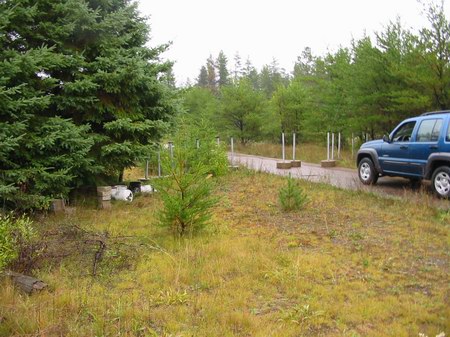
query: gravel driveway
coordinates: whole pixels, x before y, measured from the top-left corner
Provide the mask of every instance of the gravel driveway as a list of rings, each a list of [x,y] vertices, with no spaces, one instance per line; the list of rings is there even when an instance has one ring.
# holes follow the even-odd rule
[[[276,168],[276,163],[281,160],[278,159],[235,153],[233,159],[229,152],[228,156],[233,165],[243,165],[250,169],[268,173],[286,176],[290,173],[292,177],[317,182],[326,183],[340,188],[354,190],[361,190],[378,194],[383,196],[401,198],[407,198],[414,202],[422,203],[426,202],[431,206],[447,210],[450,210],[450,200],[440,200],[432,194],[431,188],[429,182],[425,181],[420,187],[413,187],[408,179],[387,177],[380,177],[376,186],[365,186],[359,180],[357,170],[337,167],[333,168],[323,168],[318,164],[307,163],[303,162],[301,168],[293,168],[286,170]]]

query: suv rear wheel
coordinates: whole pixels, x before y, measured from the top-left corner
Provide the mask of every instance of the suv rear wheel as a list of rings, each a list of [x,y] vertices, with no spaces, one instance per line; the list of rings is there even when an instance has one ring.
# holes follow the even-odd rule
[[[378,179],[378,174],[376,171],[373,163],[372,160],[366,157],[361,160],[358,166],[358,175],[361,182],[366,185],[371,185],[376,183]]]
[[[432,186],[433,190],[439,197],[444,198],[449,198],[450,196],[450,167],[446,166],[441,166],[436,169],[433,173],[432,178]]]

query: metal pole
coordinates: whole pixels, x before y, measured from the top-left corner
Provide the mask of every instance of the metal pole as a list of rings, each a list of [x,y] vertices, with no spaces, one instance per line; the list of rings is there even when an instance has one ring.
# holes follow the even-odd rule
[[[231,144],[231,164],[233,167],[234,157],[234,140],[232,136],[230,140]]]
[[[351,141],[352,147],[352,159],[354,156],[354,133],[352,133],[352,137]]]
[[[285,135],[283,131],[282,136],[282,158],[284,162],[285,159]]]
[[[158,162],[158,177],[161,177],[161,161],[160,152],[159,150],[157,154]]]
[[[147,181],[148,177],[149,165],[149,161],[147,158],[145,168],[145,178]]]
[[[171,161],[173,158],[173,142],[170,141],[168,142],[170,155]]]
[[[327,132],[327,160],[331,159],[330,158],[330,132]]]
[[[296,135],[294,131],[293,136],[293,154],[292,158],[294,162],[295,161],[296,147]]]
[[[333,131],[332,135],[332,139],[331,152],[331,159],[334,160],[334,148],[335,144],[334,139],[335,141],[335,135]]]
[[[341,145],[341,132],[339,132],[338,135],[338,159],[340,159]]]

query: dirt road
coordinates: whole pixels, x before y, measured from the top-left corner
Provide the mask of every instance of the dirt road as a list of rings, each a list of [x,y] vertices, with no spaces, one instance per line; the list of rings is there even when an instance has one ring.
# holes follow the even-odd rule
[[[360,190],[372,192],[384,196],[402,198],[407,198],[413,202],[422,203],[426,202],[432,206],[447,210],[450,210],[450,200],[440,200],[432,194],[429,182],[423,182],[420,187],[413,187],[408,179],[385,177],[381,177],[376,186],[365,186],[359,180],[357,171],[353,169],[341,168],[337,167],[333,168],[323,168],[318,164],[314,164],[302,162],[301,168],[292,168],[287,170],[277,169],[275,164],[281,160],[276,159],[235,153],[233,159],[229,153],[229,160],[235,165],[243,165],[250,169],[268,173],[286,176],[290,174],[292,177],[317,182],[326,183],[343,189]]]

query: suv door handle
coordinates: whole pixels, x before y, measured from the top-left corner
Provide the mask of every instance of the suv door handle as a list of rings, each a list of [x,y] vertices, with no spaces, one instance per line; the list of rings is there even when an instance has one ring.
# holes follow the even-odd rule
[[[430,146],[429,147],[429,148],[434,150],[439,148],[438,147],[437,145],[432,145]]]
[[[403,145],[399,147],[401,148],[400,149],[404,150],[408,149],[408,146]]]

